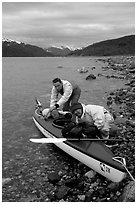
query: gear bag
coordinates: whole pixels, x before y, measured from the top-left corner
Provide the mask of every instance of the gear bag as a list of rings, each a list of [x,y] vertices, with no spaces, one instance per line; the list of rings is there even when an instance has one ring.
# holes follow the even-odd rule
[[[96,136],[100,137],[101,139],[101,135],[100,132],[97,127],[93,124],[91,124],[88,122],[83,122],[78,124],[82,126],[82,133],[88,137],[89,138],[96,138]]]
[[[91,124],[87,122],[77,123],[79,124],[73,123],[75,122],[70,122],[70,123],[65,125],[62,130],[62,135],[66,137],[81,138],[83,137],[83,133],[86,137],[91,138],[96,138],[96,136],[100,137],[100,132],[96,126]]]

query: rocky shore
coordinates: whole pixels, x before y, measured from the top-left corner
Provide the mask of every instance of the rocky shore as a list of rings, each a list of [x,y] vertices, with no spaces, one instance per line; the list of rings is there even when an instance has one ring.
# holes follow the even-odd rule
[[[35,160],[35,165],[29,160],[28,164],[16,172],[15,178],[6,178],[2,180],[3,188],[3,202],[120,202],[135,201],[135,183],[129,175],[120,183],[113,183],[97,173],[89,170],[89,168],[70,157],[53,145],[51,145],[52,154],[47,157],[44,152],[44,146],[39,147],[39,151],[43,153],[44,157],[37,156]],[[118,138],[122,138],[123,142],[119,143],[119,147],[112,147],[111,149],[115,156],[120,156],[126,158],[127,168],[133,177],[135,177],[135,58],[132,56],[119,56],[115,57],[110,57],[98,59],[108,65],[103,67],[102,68],[104,74],[98,74],[98,77],[106,77],[110,80],[115,77],[119,80],[126,80],[125,88],[115,90],[115,92],[105,93],[107,107],[115,117],[115,122],[119,129],[120,135],[119,133]],[[51,169],[48,165],[45,165],[45,157],[50,163],[51,159],[54,164]],[[113,74],[108,75],[108,70],[112,70]],[[55,162],[53,156],[57,157]]]

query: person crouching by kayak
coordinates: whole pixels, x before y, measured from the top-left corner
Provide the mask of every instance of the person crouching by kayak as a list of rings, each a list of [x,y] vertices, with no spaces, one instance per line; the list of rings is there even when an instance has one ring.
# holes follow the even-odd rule
[[[75,103],[77,103],[79,99],[81,94],[81,90],[78,85],[70,82],[66,80],[61,80],[60,78],[57,78],[53,79],[53,85],[51,93],[50,109],[52,112],[52,110],[60,107],[63,106],[63,111],[69,111],[71,106]],[[60,99],[58,100],[59,93],[61,95],[62,95]]]
[[[50,108],[48,108],[44,109],[42,113],[46,120],[49,116],[51,116],[55,119],[57,119],[59,117],[58,108],[62,106],[63,106],[63,111],[70,111],[70,107],[74,104],[78,102],[79,99],[81,94],[81,90],[78,85],[73,83],[66,80],[61,80],[60,78],[56,78],[52,80],[53,84],[53,85],[51,93]],[[61,96],[61,97],[58,101],[59,93]]]
[[[78,122],[78,123],[85,122],[89,122],[91,124],[96,126],[100,132],[102,138],[104,139],[108,139],[109,137],[109,133],[111,126],[112,123],[113,125],[114,119],[112,115],[111,115],[109,111],[106,110],[103,106],[95,105],[85,105],[80,103],[76,103],[71,106],[71,113],[77,116]]]

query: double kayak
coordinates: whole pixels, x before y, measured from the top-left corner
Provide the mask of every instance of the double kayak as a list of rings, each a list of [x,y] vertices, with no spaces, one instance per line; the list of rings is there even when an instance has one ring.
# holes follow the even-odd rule
[[[65,139],[60,142],[55,142],[54,144],[71,156],[87,166],[113,182],[119,182],[123,180],[126,176],[126,172],[125,167],[126,163],[124,158],[120,157],[115,157],[115,156],[110,149],[102,141],[98,139],[98,140],[93,141],[89,139],[85,140],[79,139],[73,140],[69,140]],[[60,127],[54,125],[53,120],[55,119],[50,118],[45,120],[43,116],[41,114],[39,107],[37,107],[34,114],[33,119],[34,122],[36,126],[44,136],[46,138],[52,139],[56,141],[57,141],[62,138],[63,140],[63,137],[62,132]],[[35,139],[33,140],[38,140],[42,143],[43,143],[41,139]]]

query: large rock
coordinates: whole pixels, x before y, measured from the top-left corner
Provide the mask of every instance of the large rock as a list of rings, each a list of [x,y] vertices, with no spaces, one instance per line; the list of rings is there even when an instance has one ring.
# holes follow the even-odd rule
[[[135,200],[135,183],[136,182],[132,181],[127,185],[126,185],[123,191],[123,194],[121,196],[119,201],[122,202],[134,202]]]
[[[96,79],[96,76],[92,74],[89,74],[86,78],[86,80],[92,79]]]

